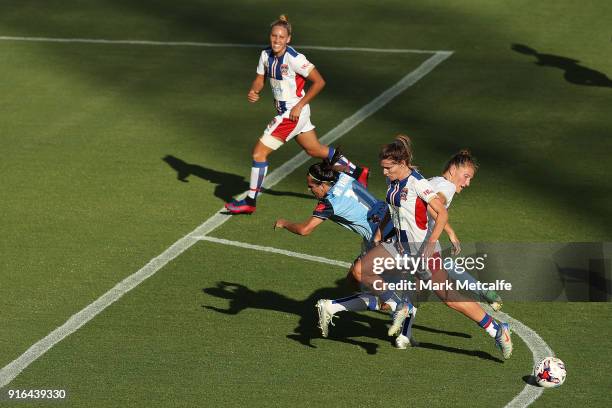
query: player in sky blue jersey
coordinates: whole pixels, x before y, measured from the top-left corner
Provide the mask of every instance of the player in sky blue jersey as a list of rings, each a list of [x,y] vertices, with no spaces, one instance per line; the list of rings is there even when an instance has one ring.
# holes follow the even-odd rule
[[[338,167],[333,167],[328,160],[310,166],[307,178],[307,184],[309,189],[318,201],[311,217],[301,223],[294,223],[282,218],[278,219],[275,223],[275,228],[284,228],[297,235],[308,235],[323,222],[328,219],[360,235],[366,248],[370,245],[373,237],[378,227],[378,222],[383,219],[387,210],[386,203],[377,199],[356,179],[344,173],[337,171]]]
[[[373,244],[373,239],[378,227],[378,223],[384,218],[388,208],[385,202],[377,199],[356,179],[342,172],[342,165],[331,165],[336,162],[331,159],[312,165],[309,169],[307,177],[307,185],[312,194],[319,200],[311,216],[303,222],[292,222],[282,218],[277,220],[274,227],[286,229],[293,233],[300,235],[307,235],[328,219],[362,236],[362,253],[366,252]],[[351,267],[347,277],[351,283],[359,283],[361,277],[359,256]]]
[[[319,200],[311,217],[302,222],[293,222],[280,218],[275,223],[275,228],[283,228],[300,235],[308,235],[328,219],[362,236],[362,252],[353,263],[347,276],[347,280],[356,287],[361,281],[361,256],[380,240],[380,236],[375,237],[380,221],[384,219],[388,209],[387,204],[373,196],[361,183],[344,173],[337,171],[339,167],[333,167],[329,160],[310,166],[307,178],[308,187],[314,196]],[[379,310],[380,303],[377,297],[367,292],[363,292],[348,297],[334,300],[320,300],[317,304],[320,319],[319,326],[324,337],[327,337],[329,323],[321,325],[321,315],[324,302],[333,302],[338,311],[353,310]],[[385,236],[392,234],[392,224],[388,222],[388,228],[378,234]]]

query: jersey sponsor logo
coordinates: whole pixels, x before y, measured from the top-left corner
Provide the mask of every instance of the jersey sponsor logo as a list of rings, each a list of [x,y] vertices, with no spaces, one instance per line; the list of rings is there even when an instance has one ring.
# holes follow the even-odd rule
[[[427,189],[423,191],[423,195],[426,196],[427,196],[434,193],[434,191],[429,189]]]
[[[288,76],[289,74],[289,68],[287,64],[282,64],[280,67],[281,72],[282,76]]]

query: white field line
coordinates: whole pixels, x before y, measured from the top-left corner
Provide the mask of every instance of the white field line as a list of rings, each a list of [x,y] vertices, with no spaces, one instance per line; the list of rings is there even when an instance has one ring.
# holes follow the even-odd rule
[[[165,46],[204,47],[221,48],[264,48],[268,45],[260,44],[220,43],[199,42],[187,41],[180,42],[174,41],[127,40],[90,39],[84,38],[59,38],[37,37],[0,36],[0,41],[48,42],[55,43],[76,43],[99,44],[132,45]],[[335,47],[304,45],[300,45],[295,48],[310,50],[335,51],[358,52],[389,53],[412,53],[433,54],[444,51],[412,49],[393,49],[358,47]]]
[[[95,301],[71,317],[61,326],[57,328],[29,348],[21,355],[0,370],[0,389],[7,385],[33,362],[43,355],[55,345],[77,330],[131,290],[153,275],[169,262],[177,257],[200,240],[202,236],[206,235],[227,221],[232,216],[224,214],[225,209],[221,208],[218,212],[195,229],[174,243],[161,254],[154,258],[139,270],[126,278]],[[395,97],[422,78],[453,53],[447,51],[436,53],[424,62],[416,69],[405,76],[395,84],[333,129],[320,139],[324,143],[329,143],[339,138],[377,111]],[[307,156],[302,152],[269,174],[263,186],[270,188],[307,161]]]
[[[554,353],[543,339],[532,329],[505,313],[501,312],[494,312],[493,315],[496,319],[510,323],[512,332],[517,334],[525,343],[531,351],[533,356],[534,365],[546,356],[554,356]],[[283,255],[306,260],[339,266],[349,267],[350,263],[335,260],[322,257],[289,251],[276,248],[256,245],[240,242],[216,238],[207,236],[199,238],[206,241],[248,249],[256,250]],[[526,384],[522,391],[504,407],[511,408],[526,407],[535,401],[543,393],[543,388],[534,385]]]
[[[234,241],[207,236],[202,236],[197,239],[221,244],[265,252],[273,253],[306,260],[316,262],[328,264],[345,268],[350,268],[351,263],[342,261],[334,260],[318,256],[311,255],[265,246],[257,245]]]
[[[556,355],[548,345],[535,331],[507,314],[502,312],[496,312],[492,315],[498,319],[509,323],[513,332],[519,335],[531,351],[533,356],[533,363],[534,365],[545,357]],[[526,384],[522,391],[504,407],[509,408],[519,408],[526,407],[533,403],[542,394],[544,389],[541,387],[529,384]]]

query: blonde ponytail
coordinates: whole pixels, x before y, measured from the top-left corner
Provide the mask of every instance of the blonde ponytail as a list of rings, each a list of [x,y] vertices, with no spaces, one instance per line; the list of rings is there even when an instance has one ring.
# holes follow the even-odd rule
[[[278,18],[278,19],[271,23],[271,28],[275,28],[273,27],[278,26],[284,27],[287,31],[288,35],[292,35],[292,27],[288,17],[286,14],[281,14]]]

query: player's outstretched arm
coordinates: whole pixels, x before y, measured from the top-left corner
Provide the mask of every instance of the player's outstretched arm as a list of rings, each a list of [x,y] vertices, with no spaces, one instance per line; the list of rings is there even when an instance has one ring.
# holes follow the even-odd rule
[[[293,223],[287,220],[283,219],[279,219],[275,222],[274,229],[280,228],[281,229],[286,229],[295,234],[300,235],[308,235],[321,224],[325,220],[317,217],[310,217],[309,219],[301,223]]]
[[[249,102],[254,103],[258,101],[260,97],[259,94],[260,92],[263,88],[265,84],[265,79],[264,75],[260,75],[258,74],[254,80],[249,91],[247,95],[247,98]]]

